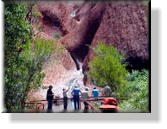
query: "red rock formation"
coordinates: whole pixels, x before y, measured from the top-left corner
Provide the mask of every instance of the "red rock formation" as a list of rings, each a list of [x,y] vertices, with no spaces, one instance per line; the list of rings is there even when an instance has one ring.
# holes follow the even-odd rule
[[[147,11],[148,6],[140,2],[114,2],[110,3],[106,2],[99,2],[95,3],[95,2],[90,3],[86,2],[87,3],[81,2],[77,3],[73,2],[65,3],[61,2],[61,3],[52,2],[47,4],[43,3],[38,4],[39,9],[43,15],[43,19],[44,29],[47,25],[47,27],[56,32],[57,30],[53,30],[55,26],[61,32],[62,36],[61,41],[74,58],[76,58],[84,62],[83,68],[88,71],[88,62],[92,59],[94,55],[92,50],[86,45],[89,44],[91,48],[95,47],[98,41],[104,41],[105,43],[114,45],[120,52],[125,54],[130,67],[133,68],[143,68],[148,66],[148,23],[147,19],[148,15],[148,9]]]
[[[148,36],[148,19],[147,21],[148,13],[147,6],[137,3],[117,3],[107,4],[105,14],[104,12],[103,18],[99,27],[95,35],[91,44],[91,48],[94,48],[97,44],[98,41],[102,41],[108,44],[111,44],[115,46],[121,53],[125,54],[130,68],[147,68],[148,66]],[[84,69],[88,69],[87,65],[89,61],[93,58],[93,53],[92,49],[89,49],[89,52],[84,61]]]
[[[89,49],[87,45],[91,44],[91,43],[98,28],[101,22],[101,19],[103,14],[105,10],[105,4],[103,3],[99,3],[95,4],[84,4],[78,12],[75,18],[79,21],[78,26],[74,29],[68,34],[63,37],[62,40],[62,41],[65,45],[67,49],[74,57],[79,59],[80,61],[84,61],[83,60],[87,54]]]

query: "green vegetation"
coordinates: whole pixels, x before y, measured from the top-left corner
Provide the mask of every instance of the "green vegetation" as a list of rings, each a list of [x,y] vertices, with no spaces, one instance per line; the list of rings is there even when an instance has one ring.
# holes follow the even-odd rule
[[[43,64],[50,56],[54,49],[59,56],[64,52],[65,48],[63,45],[59,45],[54,48],[54,40],[47,40],[35,37],[38,35],[32,33],[31,23],[39,23],[38,19],[41,15],[35,8],[33,4],[28,6],[27,4],[23,3],[5,3],[5,9],[4,13],[5,19],[5,43],[4,47],[5,51],[5,58],[4,62],[5,70],[4,81],[5,85],[4,88],[5,104],[4,102],[6,112],[15,112],[24,111],[25,107],[25,102],[28,96],[29,91],[33,89],[37,89],[41,86],[44,90],[48,87],[40,85],[45,75],[41,72]],[[125,112],[148,112],[148,71],[146,70],[139,71],[135,70],[130,73],[126,70],[126,65],[125,61],[124,56],[119,53],[117,49],[102,42],[99,42],[97,46],[94,50],[96,55],[89,64],[90,70],[88,74],[95,85],[100,86],[109,85],[112,90],[112,95],[119,100],[120,111]],[[40,24],[35,28],[40,32],[42,28],[41,28]],[[54,37],[58,38],[62,35],[55,33]],[[93,103],[95,107],[99,107],[99,103]]]
[[[48,86],[43,86],[45,85],[41,86],[42,89],[48,89]]]
[[[42,39],[37,38],[33,39],[32,36],[31,27],[28,21],[25,20],[27,13],[27,4],[23,3],[5,3],[5,12],[4,10],[5,16],[5,63],[4,61],[5,69],[5,85],[4,89],[5,101],[5,111],[8,112],[14,112],[23,111],[24,109],[24,104],[27,98],[27,95],[30,90],[39,87],[44,75],[41,71],[42,65],[43,62],[48,58],[51,53],[53,49],[53,41],[49,41]]]
[[[51,54],[51,53],[53,50],[53,42],[52,40],[48,40],[37,38],[34,39],[30,41],[32,42],[27,42],[27,44],[23,45],[23,47],[24,51],[21,52],[19,56],[20,58],[24,63],[29,70],[28,73],[30,75],[32,75],[32,81],[29,85],[29,89],[37,89],[39,87],[44,76],[44,73],[41,73],[42,67],[43,62],[44,62],[48,59]]]
[[[112,46],[109,46],[101,42],[99,42],[97,47],[95,50],[96,55],[93,59],[89,64],[90,69],[89,76],[90,74],[92,81],[96,84],[94,85],[103,86],[107,84],[111,87],[113,91],[119,91],[120,89],[121,88],[126,85],[126,76],[128,72],[127,71],[125,67],[127,66],[125,65],[127,64],[123,63],[123,55],[120,55],[117,50],[117,49]]]
[[[105,45],[105,44],[101,42],[100,41],[98,45],[95,49],[95,53],[96,55],[93,59],[89,64],[90,70],[89,75],[91,78],[94,84],[98,86],[103,86],[107,83],[112,89],[112,96],[117,98],[119,101],[120,111],[125,112],[148,112],[148,71],[146,70],[139,71],[135,70],[135,72],[133,69],[132,73],[127,72],[126,67],[125,69],[126,65],[124,62],[124,57],[118,53],[117,49],[116,49],[112,46]]]
[[[119,105],[121,109],[120,111],[127,112],[148,112],[148,71],[146,70],[139,71],[135,70],[136,71],[132,71],[132,73],[129,73],[127,78],[128,82],[126,87],[121,89],[121,91],[124,96],[123,100],[121,100]]]

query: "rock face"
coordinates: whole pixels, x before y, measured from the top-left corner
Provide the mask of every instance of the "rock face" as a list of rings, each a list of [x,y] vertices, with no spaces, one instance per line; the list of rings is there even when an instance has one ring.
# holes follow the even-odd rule
[[[91,44],[91,48],[94,48],[97,45],[97,41],[102,41],[108,44],[112,44],[113,45],[118,49],[120,53],[122,53],[126,55],[126,59],[129,64],[128,67],[130,68],[139,69],[144,68],[148,68],[148,45],[149,47],[148,38],[148,20],[147,22],[148,12],[147,7],[141,4],[133,3],[135,4],[129,3],[130,4],[120,3],[115,3],[111,4],[107,4],[105,14],[104,12],[103,17],[100,25],[95,35]],[[93,57],[93,53],[92,49],[90,49],[88,53],[88,54],[84,60],[84,68],[88,69],[87,64]]]
[[[83,1],[79,2],[71,2],[67,3],[59,2],[38,3],[38,8],[40,12],[41,12],[43,16],[42,20],[43,24],[43,30],[47,33],[52,36],[56,33],[60,33],[61,37],[60,41],[64,44],[66,48],[70,53],[74,60],[78,60],[83,63],[83,69],[88,71],[88,62],[93,58],[94,54],[92,48],[96,46],[98,41],[104,41],[105,43],[114,45],[118,49],[120,53],[122,53],[126,55],[127,62],[129,63],[129,68],[136,68],[134,69],[147,68],[148,66],[148,45],[149,47],[148,38],[148,19],[147,21],[148,13],[148,5],[138,2],[85,2]]]
[[[43,27],[43,31],[51,36],[54,36],[54,33],[60,33],[62,37],[63,36],[67,34],[73,30],[73,29],[77,27],[76,19],[75,21],[72,16],[71,17],[73,10],[74,10],[82,4],[82,2],[75,2],[75,4],[70,2],[53,2],[49,1],[51,2],[42,2],[37,4],[37,6],[38,10],[42,13],[43,17],[42,18]]]
[[[63,37],[62,41],[65,45],[66,47],[74,57],[74,58],[78,58],[81,61],[83,61],[88,52],[88,48],[89,49],[87,45],[90,45],[99,26],[100,25],[102,16],[105,10],[105,4],[99,3],[97,4],[85,4],[79,9],[77,14],[74,18],[79,22],[77,27],[72,32],[68,34]]]

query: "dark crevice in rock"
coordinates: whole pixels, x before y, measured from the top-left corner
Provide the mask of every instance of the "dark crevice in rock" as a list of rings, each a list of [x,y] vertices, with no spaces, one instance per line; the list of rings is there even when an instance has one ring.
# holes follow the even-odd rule
[[[143,68],[148,69],[149,69],[150,65],[149,67],[149,63],[148,59],[143,59],[140,57],[128,57],[126,60],[127,63],[128,61],[127,69],[130,71],[134,69],[138,70],[142,70]]]
[[[93,21],[89,27],[90,28],[89,31],[83,38],[84,39],[82,44],[71,52],[70,53],[76,65],[77,70],[78,70],[80,69],[78,64],[76,60],[79,60],[80,62],[84,62],[83,61],[87,55],[89,50],[89,46],[91,43],[98,28],[100,24],[101,19],[97,19],[99,20],[95,20],[94,23]]]
[[[83,62],[86,56],[88,55],[89,47],[91,44],[98,29],[101,22],[102,16],[100,18],[96,19],[95,19],[89,23],[88,27],[86,28],[88,28],[85,34],[82,38],[82,42],[81,45],[80,45],[75,49],[71,52],[70,53],[76,58],[80,61]]]
[[[79,64],[77,60],[71,52],[70,54],[76,66],[76,69],[79,70],[80,70],[80,68]]]
[[[58,29],[62,35],[63,36],[67,34],[68,34],[68,32],[63,26],[59,18],[55,16],[51,16],[53,17],[47,15],[47,12],[42,12],[43,18],[44,19],[42,19],[44,24],[52,27],[53,26],[57,28],[58,28]]]

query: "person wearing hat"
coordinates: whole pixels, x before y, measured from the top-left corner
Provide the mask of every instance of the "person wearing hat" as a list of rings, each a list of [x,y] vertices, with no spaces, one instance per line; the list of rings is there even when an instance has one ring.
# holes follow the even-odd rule
[[[81,92],[79,88],[76,86],[75,86],[71,93],[72,93],[73,97],[75,110],[79,109],[80,107],[80,97],[79,96]]]
[[[53,86],[51,85],[50,84],[48,91],[47,89],[47,94],[48,108],[48,112],[51,112],[52,111],[53,99],[54,94],[53,94],[52,90]]]

